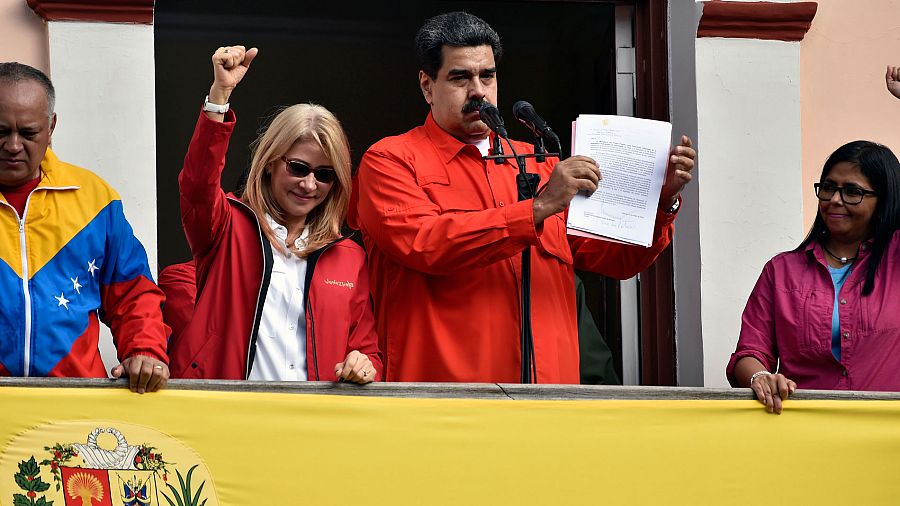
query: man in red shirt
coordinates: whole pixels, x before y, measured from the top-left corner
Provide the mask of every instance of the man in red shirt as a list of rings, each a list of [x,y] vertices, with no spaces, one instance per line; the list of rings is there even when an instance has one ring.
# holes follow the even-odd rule
[[[521,377],[520,314],[521,252],[531,248],[531,298],[535,381],[542,383],[579,383],[579,364],[574,275],[575,267],[619,278],[629,278],[649,266],[670,241],[681,188],[689,181],[695,153],[688,138],[673,150],[669,176],[663,188],[652,247],[645,248],[566,236],[565,212],[571,199],[579,190],[595,190],[601,175],[595,160],[578,155],[559,162],[528,160],[528,172],[539,173],[544,190],[537,198],[518,202],[514,168],[482,160],[489,147],[490,129],[480,119],[478,106],[484,101],[497,104],[497,64],[502,49],[496,32],[482,19],[460,11],[433,17],[419,31],[416,38],[420,88],[431,110],[424,125],[375,143],[362,158],[350,222],[362,229],[369,259],[378,332],[385,357],[386,381],[520,382]],[[518,153],[532,152],[531,145],[513,142]]]

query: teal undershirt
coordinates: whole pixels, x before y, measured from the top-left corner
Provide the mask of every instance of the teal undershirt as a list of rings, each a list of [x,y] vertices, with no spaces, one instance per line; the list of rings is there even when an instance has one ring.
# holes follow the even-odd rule
[[[832,353],[839,363],[841,360],[841,345],[840,332],[839,309],[839,294],[841,289],[851,270],[852,264],[837,268],[827,266],[833,282],[835,295],[831,333]]]

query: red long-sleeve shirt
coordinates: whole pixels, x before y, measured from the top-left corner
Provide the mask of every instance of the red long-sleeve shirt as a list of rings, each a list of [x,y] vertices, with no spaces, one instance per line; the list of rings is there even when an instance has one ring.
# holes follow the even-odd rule
[[[532,252],[532,321],[537,377],[539,383],[578,383],[579,365],[573,266],[618,278],[627,278],[648,267],[671,240],[673,216],[659,213],[652,247],[645,248],[567,236],[564,212],[550,217],[536,228],[531,201],[517,202],[514,165],[485,163],[476,147],[462,143],[441,129],[429,114],[425,124],[399,136],[386,138],[372,146],[362,158],[350,221],[364,232],[368,254],[380,347],[385,356],[387,381],[516,382],[520,381],[519,302],[522,251],[528,246]],[[540,174],[542,185],[549,178],[555,158],[539,164],[530,158],[527,170]],[[531,145],[515,143],[517,153],[531,152]]]

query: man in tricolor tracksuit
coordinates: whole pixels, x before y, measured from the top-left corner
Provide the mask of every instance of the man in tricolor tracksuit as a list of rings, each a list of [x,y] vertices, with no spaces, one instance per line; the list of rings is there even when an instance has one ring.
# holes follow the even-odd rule
[[[166,352],[167,329],[160,314],[164,296],[152,280],[145,251],[124,216],[120,197],[108,184],[89,171],[60,161],[48,147],[57,120],[54,110],[54,87],[41,71],[20,63],[0,63],[0,293],[0,375],[33,376],[107,377],[98,348],[100,320],[110,326],[121,364],[111,370],[113,377],[129,376],[131,389],[137,392],[154,391],[164,386],[169,375]]]

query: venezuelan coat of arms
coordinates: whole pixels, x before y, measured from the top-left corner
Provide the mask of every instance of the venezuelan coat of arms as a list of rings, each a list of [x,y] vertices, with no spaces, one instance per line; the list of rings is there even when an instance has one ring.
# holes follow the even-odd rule
[[[216,506],[217,501],[206,470],[197,473],[202,464],[179,461],[170,461],[164,449],[145,442],[131,444],[125,431],[114,427],[96,427],[84,436],[83,441],[57,442],[43,446],[43,452],[29,455],[18,462],[13,478],[18,489],[8,498],[0,499],[0,505],[12,498],[12,506]]]

